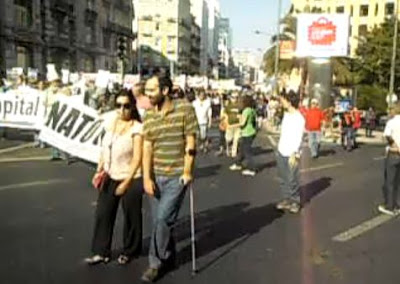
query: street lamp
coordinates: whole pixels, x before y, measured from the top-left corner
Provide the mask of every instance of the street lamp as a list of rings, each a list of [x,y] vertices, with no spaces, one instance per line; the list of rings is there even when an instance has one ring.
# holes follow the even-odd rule
[[[276,34],[277,39],[275,44],[275,56],[274,71],[274,75],[276,82],[277,92],[279,92],[278,79],[279,60],[280,52],[280,29],[281,23],[280,18],[282,6],[282,0],[279,0],[278,3],[277,19]],[[256,29],[255,34],[260,35],[267,35],[271,36],[271,34],[263,32],[257,30]]]
[[[394,27],[393,46],[392,55],[391,66],[390,75],[389,96],[389,107],[391,107],[393,103],[394,88],[395,74],[396,54],[397,48],[398,28],[398,21],[399,5],[398,0],[394,2],[396,6],[395,13]]]

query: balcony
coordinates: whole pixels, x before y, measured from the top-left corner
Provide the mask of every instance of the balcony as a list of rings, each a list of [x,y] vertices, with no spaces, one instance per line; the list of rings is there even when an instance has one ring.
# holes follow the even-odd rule
[[[51,6],[52,10],[58,12],[66,14],[73,13],[73,5],[69,4],[68,1],[64,0],[54,0],[51,2]]]

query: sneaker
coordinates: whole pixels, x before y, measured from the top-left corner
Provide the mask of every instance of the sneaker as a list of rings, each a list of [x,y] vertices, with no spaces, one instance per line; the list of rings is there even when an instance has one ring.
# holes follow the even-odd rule
[[[276,205],[276,208],[279,210],[288,210],[290,208],[290,204],[288,200],[284,200],[280,202]]]
[[[288,210],[290,211],[288,212],[295,214],[299,213],[301,208],[299,204],[295,202],[293,202],[290,206]]]
[[[243,170],[242,173],[242,175],[249,176],[255,176],[256,174],[256,172],[251,170],[245,169],[247,170]]]
[[[159,275],[159,269],[153,268],[148,268],[144,273],[141,278],[142,281],[145,282],[151,283],[154,282],[158,279]]]
[[[393,216],[399,214],[399,211],[397,210],[392,210],[388,209],[385,205],[379,205],[378,207],[378,211],[384,214]]]
[[[105,264],[109,262],[110,260],[110,258],[109,257],[105,257],[100,255],[95,255],[84,259],[85,263],[89,265],[96,265],[101,263],[105,263]]]
[[[229,169],[232,171],[238,171],[242,170],[242,167],[236,164],[232,164],[234,165],[231,165]]]

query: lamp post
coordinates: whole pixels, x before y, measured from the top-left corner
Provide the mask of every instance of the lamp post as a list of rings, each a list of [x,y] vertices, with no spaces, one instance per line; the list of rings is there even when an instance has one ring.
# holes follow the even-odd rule
[[[398,0],[397,0],[393,3],[395,3],[395,12],[394,29],[393,44],[392,55],[391,66],[390,75],[389,96],[389,107],[391,107],[393,103],[394,88],[395,78],[395,68],[397,51],[397,47],[398,29],[398,19],[399,5]]]
[[[278,79],[279,67],[280,47],[280,38],[281,34],[280,32],[281,20],[280,18],[282,6],[282,0],[278,0],[277,22],[276,29],[276,33],[275,35],[277,39],[275,43],[275,54],[274,71],[274,75],[276,82],[276,88],[277,92],[279,92]],[[273,36],[269,33],[267,33],[257,30],[256,29],[255,34],[260,35],[264,35]]]

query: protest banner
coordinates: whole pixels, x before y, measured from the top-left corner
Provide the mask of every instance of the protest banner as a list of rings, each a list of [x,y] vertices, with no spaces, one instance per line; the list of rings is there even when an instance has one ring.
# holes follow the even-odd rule
[[[93,163],[97,163],[100,155],[102,138],[104,137],[105,133],[103,124],[104,116],[99,116],[97,111],[85,105],[77,104],[73,97],[60,96],[54,104],[45,119],[39,137],[40,140],[73,156]]]
[[[43,94],[37,90],[28,87],[24,87],[1,94],[0,99],[0,127],[5,127],[23,129],[40,129],[44,116],[45,111],[43,99]]]

